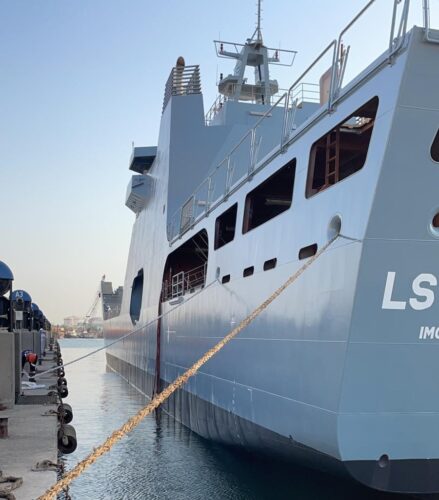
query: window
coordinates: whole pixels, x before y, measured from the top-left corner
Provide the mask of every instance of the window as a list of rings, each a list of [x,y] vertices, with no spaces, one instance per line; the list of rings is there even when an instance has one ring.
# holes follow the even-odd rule
[[[215,230],[215,242],[214,246],[215,250],[225,245],[230,242],[234,239],[235,234],[237,211],[237,204],[235,204],[227,210],[216,219]]]
[[[245,205],[243,225],[243,234],[257,227],[275,217],[290,208],[292,201],[296,164],[296,160],[293,159],[257,187],[247,194]]]
[[[365,164],[378,106],[379,98],[375,97],[313,144],[311,149],[306,192],[306,198],[310,197],[348,177],[362,168]]]
[[[143,293],[143,269],[140,269],[136,277],[134,278],[132,287],[130,305],[130,315],[133,325],[140,319],[141,306]]]
[[[230,282],[230,274],[226,275],[225,274],[222,278],[222,284],[226,284],[226,283]]]
[[[432,159],[436,162],[439,162],[439,129],[434,139],[433,143],[431,147],[431,155]]]

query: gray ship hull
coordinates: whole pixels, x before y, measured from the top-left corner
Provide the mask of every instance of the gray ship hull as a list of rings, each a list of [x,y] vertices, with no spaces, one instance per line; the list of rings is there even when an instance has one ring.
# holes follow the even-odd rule
[[[408,493],[439,491],[439,459],[394,460],[390,468],[384,468],[375,460],[362,460],[343,462],[297,442],[291,437],[285,437],[231,413],[204,400],[185,390],[179,390],[163,405],[163,409],[178,421],[204,438],[230,446],[242,447],[251,452],[312,468],[349,479],[353,479],[367,486],[378,490]],[[144,394],[153,387],[156,381],[153,376],[107,353],[107,363],[110,368],[128,380],[136,378],[142,381],[142,385],[135,387]],[[161,379],[162,389],[168,384]],[[434,498],[429,494],[427,498]]]
[[[149,397],[179,376],[303,265],[302,250],[314,245],[321,248],[334,233],[334,221],[341,223],[341,236],[306,272],[165,404],[168,413],[207,439],[279,455],[320,469],[340,471],[371,487],[382,490],[409,493],[439,492],[439,394],[434,382],[439,379],[439,340],[436,336],[437,304],[434,297],[438,267],[439,234],[433,231],[430,222],[438,208],[437,193],[439,170],[428,154],[439,123],[439,86],[438,45],[425,43],[423,30],[416,28],[408,34],[398,55],[390,66],[383,56],[347,88],[335,111],[306,116],[293,141],[270,158],[243,185],[230,193],[219,206],[176,239],[169,238],[169,208],[185,195],[187,178],[173,170],[185,151],[187,163],[194,148],[201,148],[196,132],[203,115],[201,95],[172,96],[163,112],[157,156],[152,168],[153,194],[146,209],[139,212],[135,221],[120,314],[105,321],[104,335],[108,342],[134,331],[132,335],[107,350],[108,365]],[[380,101],[364,168],[313,197],[305,197],[310,150],[314,142],[366,103]],[[292,207],[247,233],[238,225],[234,240],[218,249],[214,244],[217,218],[237,203],[237,220],[245,220],[246,195],[294,159],[296,166]],[[204,284],[162,301],[167,266],[177,250],[194,241],[199,245],[201,231],[205,234],[206,272]],[[216,139],[207,134],[205,142],[233,145],[243,130],[224,125]],[[140,279],[142,288],[138,318],[134,306]],[[278,118],[274,112],[266,132],[269,137]],[[202,161],[216,161],[211,152]],[[231,104],[226,109],[231,116],[236,111]],[[151,322],[159,314],[165,314],[159,322]],[[420,73],[423,91],[418,93]],[[276,266],[265,267],[276,258]],[[176,175],[180,183],[171,183]]]

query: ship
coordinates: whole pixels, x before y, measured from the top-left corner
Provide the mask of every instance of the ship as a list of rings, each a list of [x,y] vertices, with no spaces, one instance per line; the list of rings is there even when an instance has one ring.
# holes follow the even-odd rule
[[[134,147],[128,166],[132,172],[125,204],[135,215],[124,286],[114,291],[111,281],[102,281],[103,314],[108,366],[149,398],[160,392],[245,318],[332,239],[330,246],[261,314],[164,404],[163,410],[204,438],[328,471],[340,472],[371,488],[389,492],[429,494],[439,492],[439,334],[437,290],[439,270],[439,32],[430,26],[430,2],[386,1],[390,8],[388,43],[373,61],[347,81],[352,48],[344,42],[346,35],[376,4],[371,0],[284,92],[270,70],[277,64],[291,65],[297,53],[268,47],[262,38],[259,1],[256,31],[243,44],[215,40],[216,55],[234,63],[233,73],[218,76],[219,96],[207,113],[204,106],[199,67],[179,57],[166,83],[157,145]],[[420,26],[408,26],[410,7],[424,13]]]

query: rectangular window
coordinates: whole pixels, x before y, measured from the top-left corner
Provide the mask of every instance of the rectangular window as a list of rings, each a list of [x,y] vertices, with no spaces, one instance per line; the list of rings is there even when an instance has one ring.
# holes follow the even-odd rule
[[[237,204],[235,204],[227,210],[216,219],[215,230],[215,241],[214,246],[215,250],[225,245],[230,242],[234,239],[235,234],[237,211]]]
[[[378,108],[378,98],[375,97],[314,143],[311,149],[306,194],[308,198],[346,178],[361,169],[365,164],[373,128]]]
[[[257,227],[275,217],[290,208],[293,194],[296,164],[296,159],[293,159],[248,194],[246,198],[243,225],[243,234]]]

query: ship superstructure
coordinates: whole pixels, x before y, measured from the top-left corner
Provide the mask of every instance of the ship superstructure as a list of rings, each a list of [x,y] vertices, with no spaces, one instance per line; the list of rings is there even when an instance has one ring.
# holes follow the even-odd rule
[[[259,21],[254,35],[243,45],[215,41],[218,55],[237,60],[234,72],[218,81],[220,96],[205,116],[199,66],[188,66],[180,57],[166,84],[158,145],[134,149],[129,168],[135,172],[127,190],[127,206],[136,213],[123,292],[116,296],[107,282],[105,295],[120,314],[107,314],[103,334],[112,341],[131,332],[135,333],[107,349],[107,364],[149,397],[163,389],[252,311],[334,235],[340,235],[329,249],[261,315],[166,403],[166,411],[204,437],[266,453],[272,452],[322,468],[341,469],[368,486],[389,491],[427,493],[439,491],[439,395],[434,382],[439,377],[437,303],[439,232],[439,63],[439,32],[430,28],[429,1],[423,0],[424,26],[407,29],[410,0],[395,0],[391,14],[389,43],[381,55],[354,78],[344,84],[351,49],[342,42],[345,34],[376,3],[372,0],[284,93],[269,72],[269,64],[280,62],[282,55],[294,60],[294,51],[281,52],[264,46]],[[330,63],[310,85],[306,79],[327,56]],[[252,68],[254,83],[245,79],[245,66]]]

